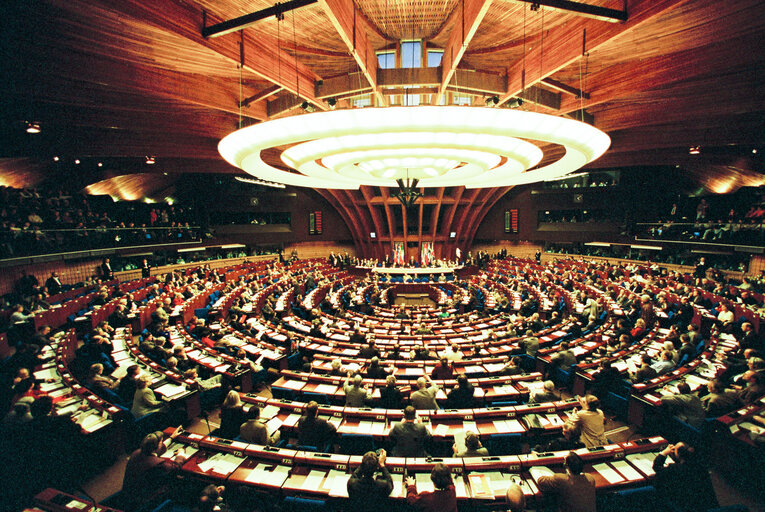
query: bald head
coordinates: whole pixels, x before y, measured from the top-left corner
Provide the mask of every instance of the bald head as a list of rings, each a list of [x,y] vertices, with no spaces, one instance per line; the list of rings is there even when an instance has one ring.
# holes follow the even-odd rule
[[[510,512],[523,512],[526,506],[525,501],[525,497],[522,490],[520,486],[516,484],[510,484],[506,492],[506,497],[508,506]]]

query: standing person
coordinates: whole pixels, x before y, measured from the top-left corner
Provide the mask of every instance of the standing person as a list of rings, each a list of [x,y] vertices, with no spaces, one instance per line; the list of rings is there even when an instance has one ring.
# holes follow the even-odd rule
[[[659,495],[661,502],[672,506],[673,510],[684,511],[706,510],[718,506],[712,483],[708,471],[693,448],[685,443],[681,442],[674,445],[670,444],[656,456],[653,462],[653,469],[655,473],[654,485]],[[665,467],[665,463],[668,456],[675,462]]]
[[[141,271],[142,278],[146,278],[150,277],[152,265],[145,258],[142,260]]]
[[[389,434],[390,439],[394,444],[393,455],[399,457],[422,457],[426,455],[425,446],[430,437],[430,434],[425,426],[417,421],[416,410],[411,406],[407,406],[404,410],[404,417],[403,421],[394,425]]]
[[[385,466],[386,454],[385,450],[380,450],[379,455],[371,451],[364,454],[361,464],[350,477],[347,483],[348,496],[354,511],[361,512],[383,512],[391,506],[387,499],[393,488],[392,477]]]
[[[62,288],[62,284],[59,277],[57,272],[54,271],[49,278],[45,281],[45,285],[48,291],[51,296],[56,295],[60,293]]]
[[[605,418],[603,413],[599,408],[599,400],[594,395],[588,395],[585,397],[578,397],[582,410],[573,409],[573,414],[567,419],[571,424],[580,430],[581,440],[587,448],[593,448],[602,446],[608,443],[605,434]]]
[[[407,503],[415,508],[424,512],[457,512],[456,490],[452,478],[450,468],[441,463],[437,463],[432,469],[430,477],[435,489],[433,492],[427,491],[417,493],[415,478],[410,476],[406,478],[405,483],[407,494]]]
[[[418,378],[417,383],[418,389],[410,394],[410,399],[413,407],[418,410],[428,409],[433,410],[438,409],[438,406],[436,402],[436,395],[439,389],[437,385],[433,382],[429,376],[425,375],[426,376]]]
[[[230,440],[238,436],[240,431],[240,427],[245,421],[245,415],[242,402],[239,393],[232,389],[227,394],[221,406],[220,415],[220,424],[219,435]]]
[[[386,378],[386,386],[380,390],[380,396],[379,407],[387,409],[401,409],[403,405],[403,397],[401,391],[396,385],[397,381],[395,375],[388,375]]]
[[[566,456],[565,463],[566,473],[559,473],[549,476],[542,476],[538,479],[537,484],[541,492],[545,495],[550,495],[556,498],[560,512],[596,512],[596,498],[595,479],[590,475],[582,473],[584,463],[580,456],[572,451]]]
[[[348,372],[347,377],[344,383],[343,388],[345,395],[345,407],[364,407],[367,400],[370,396],[368,385],[362,386],[362,379],[361,375],[357,374],[351,380],[352,372]]]
[[[113,277],[113,272],[111,267],[109,258],[104,258],[102,263],[100,267],[103,281],[111,280]]]

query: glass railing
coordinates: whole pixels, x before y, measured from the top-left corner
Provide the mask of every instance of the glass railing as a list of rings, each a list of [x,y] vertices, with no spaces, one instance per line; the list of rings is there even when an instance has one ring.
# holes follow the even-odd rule
[[[682,242],[691,242],[716,244],[760,246],[765,245],[765,223],[761,222],[701,222],[697,223],[687,222],[675,222],[668,221],[653,223],[637,223],[635,233],[637,239],[647,239]]]
[[[201,228],[197,226],[175,226],[171,227],[151,227],[60,229],[16,228],[0,230],[0,259],[5,259],[26,256],[82,251],[96,249],[117,248],[135,246],[188,243],[201,240]]]

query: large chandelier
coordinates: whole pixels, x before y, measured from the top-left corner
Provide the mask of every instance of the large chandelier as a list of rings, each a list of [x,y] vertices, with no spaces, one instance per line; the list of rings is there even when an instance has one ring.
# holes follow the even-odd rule
[[[414,106],[404,107],[363,108],[313,113],[278,119],[240,129],[222,139],[217,148],[225,160],[259,179],[296,186],[329,189],[356,189],[361,185],[397,187],[397,180],[418,180],[419,187],[461,186],[476,188],[518,185],[561,177],[578,169],[601,156],[610,146],[610,136],[593,126],[571,119],[533,112],[483,107],[448,106]],[[552,163],[536,168],[544,155],[539,146],[549,143],[565,147],[565,154]],[[278,169],[264,162],[260,152],[271,148],[280,149],[282,161],[290,171]]]

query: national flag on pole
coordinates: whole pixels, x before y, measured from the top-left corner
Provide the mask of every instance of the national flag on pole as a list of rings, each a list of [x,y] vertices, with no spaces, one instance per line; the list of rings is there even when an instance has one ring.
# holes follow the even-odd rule
[[[394,242],[393,253],[393,260],[395,264],[404,265],[405,261],[404,252],[404,242]]]

